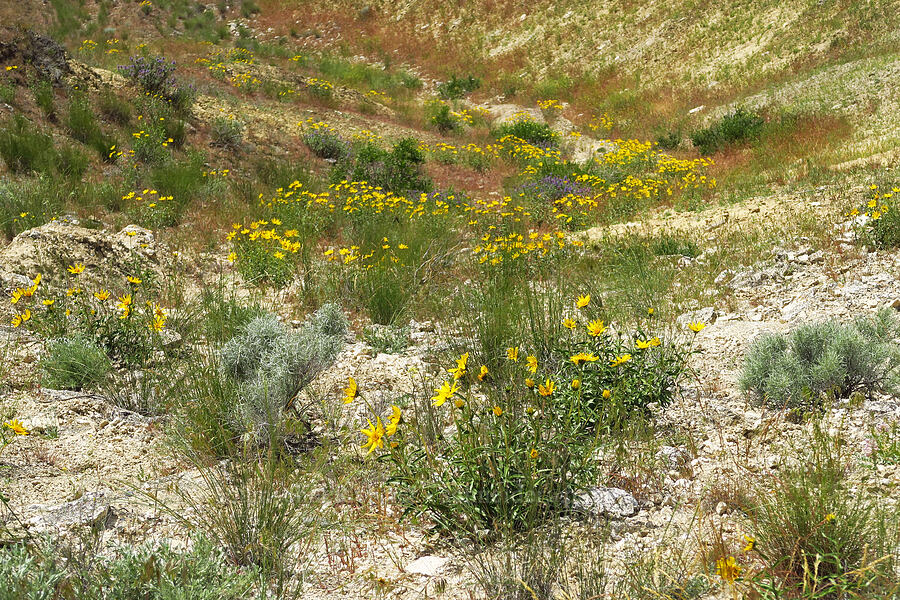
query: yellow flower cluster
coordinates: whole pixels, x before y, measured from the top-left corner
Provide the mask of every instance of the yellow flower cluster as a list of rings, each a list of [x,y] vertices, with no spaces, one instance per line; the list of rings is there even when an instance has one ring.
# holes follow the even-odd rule
[[[862,209],[854,208],[848,215],[854,217],[863,214],[869,217],[874,221],[879,221],[892,207],[892,199],[895,194],[900,194],[900,188],[894,187],[887,191],[883,191],[876,183],[869,186],[871,194],[869,198]]]
[[[606,112],[601,115],[595,116],[588,125],[589,129],[594,132],[600,131],[604,132],[608,132],[613,128],[614,124]]]
[[[403,243],[393,244],[389,242],[388,238],[384,237],[378,247],[371,249],[364,254],[360,254],[360,247],[355,245],[338,248],[329,248],[323,252],[323,257],[329,262],[345,265],[353,263],[357,266],[368,270],[384,262],[388,262],[403,265],[405,252],[409,247]]]
[[[246,228],[237,222],[233,224],[232,229],[226,237],[237,245],[251,243],[267,254],[271,254],[275,259],[283,260],[289,254],[297,254],[302,248],[302,243],[296,240],[300,233],[295,229],[277,229],[282,223],[277,219],[252,221]],[[233,251],[228,258],[232,263],[237,258]]]
[[[537,101],[537,106],[543,111],[549,111],[551,110],[562,111],[563,107],[556,99],[552,99]]]
[[[306,79],[305,83],[308,89],[322,93],[331,93],[334,89],[334,85],[329,81],[313,77]]]
[[[489,233],[480,238],[481,243],[474,247],[472,252],[478,259],[478,264],[498,265],[504,261],[526,259],[532,257],[545,257],[555,250],[563,251],[568,247],[582,247],[583,241],[576,239],[567,239],[565,234],[559,231],[552,233],[540,233],[532,231],[526,235],[514,234],[495,236]]]

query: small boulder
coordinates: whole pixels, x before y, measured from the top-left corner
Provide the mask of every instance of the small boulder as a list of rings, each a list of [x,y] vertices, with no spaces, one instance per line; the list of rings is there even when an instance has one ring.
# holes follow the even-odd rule
[[[600,487],[595,487],[577,496],[573,502],[573,510],[588,515],[618,519],[634,516],[639,511],[639,505],[636,499],[628,492],[620,488]]]

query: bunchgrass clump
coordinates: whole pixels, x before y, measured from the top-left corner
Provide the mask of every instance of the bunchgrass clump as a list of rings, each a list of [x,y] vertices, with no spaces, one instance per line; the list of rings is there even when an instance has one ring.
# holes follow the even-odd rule
[[[742,389],[752,392],[756,398],[771,407],[806,408],[819,408],[826,397],[843,398],[854,392],[867,394],[894,391],[900,359],[900,351],[894,341],[900,333],[900,324],[889,309],[883,309],[871,318],[860,317],[848,324],[829,322],[803,325],[789,335],[769,334],[756,341],[748,352],[741,380]]]
[[[543,147],[555,146],[558,137],[548,124],[536,121],[527,116],[521,116],[500,125],[495,133],[495,137],[502,138],[508,136],[512,136],[528,143]]]
[[[101,347],[84,337],[76,335],[71,337],[50,341],[45,354],[41,359],[41,368],[44,375],[44,386],[54,389],[80,390],[93,387],[101,383],[113,365]]]
[[[41,177],[14,182],[0,181],[0,229],[6,237],[10,238],[23,231],[46,223],[60,214],[65,200],[65,191],[59,183],[48,177]]]
[[[797,462],[786,463],[777,476],[761,482],[750,506],[745,507],[752,541],[749,552],[765,565],[753,579],[753,586],[768,593],[766,597],[835,598],[861,598],[890,597],[898,588],[894,554],[897,541],[896,524],[893,517],[880,500],[865,493],[865,488],[852,483],[848,476],[853,462],[838,438],[826,433],[820,423],[812,423],[807,447],[798,450]]]
[[[11,119],[0,125],[0,155],[9,170],[14,173],[26,173],[37,172],[48,174],[53,174],[55,168],[57,155],[51,137],[35,128],[24,116],[17,114]]]
[[[462,98],[481,87],[481,83],[480,79],[471,75],[460,77],[454,74],[446,81],[440,83],[436,86],[436,90],[441,97],[449,100]]]

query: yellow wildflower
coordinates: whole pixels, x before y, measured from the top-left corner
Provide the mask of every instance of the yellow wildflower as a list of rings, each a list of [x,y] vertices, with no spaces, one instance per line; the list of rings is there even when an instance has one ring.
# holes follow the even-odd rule
[[[716,561],[716,573],[725,581],[730,584],[740,577],[742,569],[736,562],[735,558],[732,555],[727,558],[721,558]]]
[[[581,352],[570,357],[570,359],[576,366],[580,366],[582,364],[586,362],[596,362],[600,358],[592,353],[587,353]]]
[[[582,295],[577,298],[576,303],[576,307],[580,309],[586,307],[590,302],[590,294],[585,294],[587,295]]]
[[[538,391],[541,396],[549,396],[553,394],[555,390],[555,383],[548,378],[545,383],[538,386]]]
[[[570,318],[565,318],[562,322],[563,326],[569,329],[573,330],[577,327],[577,322],[574,320]]]
[[[489,372],[488,368],[484,365],[480,366],[480,371],[477,377],[479,381],[483,381],[489,376]]]
[[[75,263],[67,268],[67,270],[70,274],[75,275],[81,274],[86,268],[83,263]]]
[[[502,408],[499,406],[494,406],[492,410],[493,410],[494,415],[498,417],[502,416],[503,412]]]
[[[348,404],[352,402],[357,398],[358,394],[358,386],[356,381],[351,375],[348,380],[348,384],[346,388],[343,389],[344,395],[343,403]]]
[[[706,327],[706,323],[698,321],[697,322],[693,322],[688,325],[688,327],[692,332],[698,333]]]
[[[622,355],[611,361],[611,366],[615,367],[619,366],[631,360],[633,355],[626,353]]]
[[[458,391],[458,383],[455,379],[452,384],[448,380],[442,383],[441,387],[436,389],[436,395],[431,398],[434,406],[438,407],[442,405]]]
[[[466,373],[466,369],[469,353],[467,352],[463,354],[457,360],[457,365],[454,369],[449,369],[448,372],[453,375],[456,380],[462,378]]]
[[[517,362],[519,353],[519,347],[511,347],[506,349],[507,359],[513,362]]]
[[[29,435],[29,432],[22,424],[18,419],[13,419],[2,424],[9,429],[16,435],[23,435],[21,436]]]
[[[402,416],[402,412],[399,406],[395,405],[392,405],[392,414],[389,420],[388,425],[385,430],[385,434],[390,437],[396,433],[398,426]]]
[[[379,416],[375,425],[372,424],[371,420],[368,420],[368,428],[359,430],[368,438],[362,443],[363,447],[368,447],[369,450],[367,455],[372,453],[377,448],[383,448],[384,444],[385,429]]]
[[[606,328],[602,320],[595,320],[588,323],[587,327],[588,333],[593,337],[601,336],[600,335],[605,332]]]

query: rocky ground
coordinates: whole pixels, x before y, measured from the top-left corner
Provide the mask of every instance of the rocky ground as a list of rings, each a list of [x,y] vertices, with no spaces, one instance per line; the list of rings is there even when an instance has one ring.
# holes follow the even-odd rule
[[[696,377],[685,381],[679,400],[656,415],[662,431],[672,434],[642,459],[654,476],[621,484],[629,489],[597,488],[583,498],[584,511],[594,516],[576,527],[599,531],[608,526],[611,534],[607,549],[615,556],[655,551],[680,539],[691,540],[700,525],[720,531],[724,537],[738,538],[741,532],[731,489],[761,474],[778,472],[784,454],[803,426],[791,422],[781,412],[758,408],[740,391],[737,382],[745,351],[763,332],[788,331],[799,323],[835,318],[846,320],[884,306],[900,307],[900,257],[895,253],[867,252],[851,243],[852,236],[838,230],[832,249],[818,250],[804,244],[771,249],[770,258],[758,264],[723,271],[716,282],[733,290],[732,308],[702,307],[680,320],[710,323],[696,338],[691,365]],[[179,539],[179,521],[148,501],[148,493],[166,495],[173,485],[190,485],[196,474],[173,461],[163,447],[166,418],[142,416],[116,406],[103,396],[26,386],[36,380],[42,342],[21,331],[4,325],[0,330],[5,363],[11,366],[0,400],[5,411],[16,415],[34,433],[3,453],[4,492],[23,527],[34,533],[70,534],[84,524],[102,530],[102,540]],[[410,523],[399,523],[393,505],[366,499],[330,508],[339,521],[318,552],[313,552],[308,592],[310,597],[357,598],[382,590],[388,598],[419,598],[443,588],[443,597],[463,597],[471,587],[459,548],[431,538]],[[352,336],[335,363],[311,384],[305,394],[351,425],[362,416],[341,409],[340,390],[351,375],[371,392],[371,402],[387,405],[399,395],[417,391],[437,370],[443,336],[433,323],[411,323],[408,348],[397,354],[378,353],[359,336]],[[59,221],[21,235],[0,252],[4,286],[17,285],[17,275],[30,274],[31,259],[43,240],[61,238],[87,262],[96,248],[106,248],[94,263],[114,270],[115,244],[129,243],[137,236],[88,230]],[[894,399],[878,398],[857,405],[839,404],[826,419],[853,449],[863,453],[871,425],[900,409]],[[900,479],[896,466],[872,469],[860,483],[890,498]],[[148,238],[136,246],[150,257],[164,253]]]

